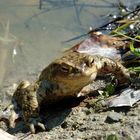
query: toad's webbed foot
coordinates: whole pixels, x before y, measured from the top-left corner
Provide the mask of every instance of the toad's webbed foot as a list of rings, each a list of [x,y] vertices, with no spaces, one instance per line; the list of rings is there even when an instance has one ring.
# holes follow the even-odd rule
[[[14,106],[10,111],[10,115],[8,121],[9,119],[9,127],[14,128],[15,128],[15,124],[16,120],[20,117],[18,116],[21,116],[20,112],[17,113],[14,109]],[[12,106],[14,105],[9,105]]]
[[[15,123],[17,119],[21,116],[20,112],[17,113],[15,110],[15,108],[14,104],[10,104],[9,106],[4,109],[4,110],[0,112],[0,119],[2,120],[6,120],[4,121],[8,122],[9,127],[11,128],[15,128]]]
[[[30,129],[31,133],[33,133],[34,134],[36,130],[35,128],[36,126],[40,128],[41,128],[41,130],[45,131],[46,129],[44,124],[42,123],[40,122],[42,122],[41,118],[37,117],[39,118],[35,117],[37,118],[31,118],[27,121],[29,122],[26,122],[28,126]]]

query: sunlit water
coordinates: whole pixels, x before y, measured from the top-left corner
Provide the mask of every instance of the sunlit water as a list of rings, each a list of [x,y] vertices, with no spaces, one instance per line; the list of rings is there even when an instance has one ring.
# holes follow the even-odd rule
[[[95,28],[107,23],[109,19],[108,15],[112,14],[116,15],[118,10],[117,5],[118,1],[102,0],[44,0],[40,11],[39,6],[39,1],[33,0],[0,0],[0,22],[2,23],[0,27],[0,36],[4,37],[5,30],[3,28],[2,24],[6,25],[9,20],[10,26],[10,31],[17,39],[19,43],[15,49],[15,53],[13,58],[13,53],[14,45],[10,42],[2,47],[0,49],[0,70],[1,68],[0,79],[1,79],[0,83],[1,85],[3,80],[11,82],[16,82],[23,79],[28,79],[28,74],[32,74],[38,72],[46,66],[53,60],[60,55],[61,55],[63,50],[70,47],[80,41],[78,40],[65,44],[61,43],[73,37],[89,32],[90,27]],[[137,4],[140,0],[122,0],[129,8]],[[130,4],[133,2],[133,5]]]

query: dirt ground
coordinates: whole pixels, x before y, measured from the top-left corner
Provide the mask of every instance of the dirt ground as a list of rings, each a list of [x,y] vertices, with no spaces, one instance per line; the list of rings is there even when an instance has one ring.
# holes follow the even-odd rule
[[[140,132],[139,134],[140,126],[140,105],[138,102],[134,107],[130,108],[129,107],[113,108],[109,108],[109,109],[97,112],[97,108],[95,107],[93,103],[96,100],[93,98],[90,98],[86,99],[78,100],[80,101],[74,100],[70,100],[70,103],[66,101],[66,102],[48,107],[46,109],[42,109],[41,117],[42,117],[46,126],[47,130],[45,132],[41,132],[38,128],[36,134],[31,134],[26,126],[23,121],[24,120],[18,120],[16,127],[17,128],[11,129],[9,129],[6,124],[2,122],[0,123],[0,127],[11,134],[19,138],[17,139],[32,140],[47,140],[45,139],[52,140],[56,139],[77,140],[104,140],[106,139],[108,135],[115,134],[118,138],[120,140],[139,140],[140,138]],[[9,86],[10,85],[5,85],[3,89],[1,91],[2,93],[6,93],[5,100],[8,101],[1,104],[1,108],[3,108],[8,105],[11,99],[11,97],[10,93],[14,93],[13,92],[15,88],[15,85]],[[32,79],[36,77],[33,73],[28,76]]]
[[[53,60],[60,55],[63,49],[68,48],[76,43],[74,42],[63,45],[62,42],[74,36],[87,32],[87,31],[91,25],[96,27],[99,24],[103,24],[106,20],[106,16],[102,16],[107,14],[106,9],[105,11],[104,3],[94,3],[96,8],[99,4],[103,5],[102,12],[100,13],[101,9],[100,7],[99,7],[93,11],[89,8],[88,12],[84,4],[80,6],[85,8],[80,16],[80,21],[77,17],[75,10],[67,4],[63,5],[68,7],[65,8],[61,7],[60,3],[58,1],[57,5],[48,5],[54,10],[50,10],[47,14],[39,14],[41,15],[34,18],[30,18],[40,12],[36,1],[22,0],[16,1],[6,0],[4,1],[0,1],[0,19],[6,23],[9,19],[10,23],[10,32],[16,36],[21,42],[20,47],[17,48],[17,54],[14,59],[14,63],[12,57],[13,50],[12,48],[4,50],[0,48],[4,53],[0,54],[0,63],[1,73],[0,78],[2,79],[0,84],[1,84],[0,108],[1,110],[7,106],[11,100],[11,96],[14,91],[16,85],[22,80],[26,79],[32,81],[36,79],[42,69],[49,63]],[[24,139],[25,140],[66,140],[105,140],[109,134],[117,134],[118,139],[123,140],[140,140],[140,103],[136,104],[133,108],[114,108],[99,112],[95,112],[95,108],[90,104],[86,106],[81,104],[74,107],[67,107],[62,110],[61,108],[55,106],[48,110],[43,112],[42,117],[46,125],[47,131],[43,132],[38,131],[38,134],[31,134],[27,128],[22,120],[19,120],[17,124],[15,129],[8,129],[6,125],[0,122],[0,127],[11,134],[16,136],[20,140]],[[90,0],[86,0],[86,5],[93,2]],[[109,8],[109,13],[112,13],[112,8]],[[0,36],[3,35],[3,29],[0,28],[0,32],[2,29],[2,33]],[[92,103],[92,98],[87,101]],[[101,13],[100,16],[96,14]],[[85,2],[83,0],[79,2]]]

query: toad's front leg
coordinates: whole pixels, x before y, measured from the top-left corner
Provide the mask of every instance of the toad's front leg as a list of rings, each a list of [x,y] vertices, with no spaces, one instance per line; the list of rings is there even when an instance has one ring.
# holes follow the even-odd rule
[[[45,127],[43,123],[40,122],[42,121],[40,117],[39,118],[40,109],[40,105],[37,97],[37,93],[38,87],[39,87],[37,83],[35,83],[30,85],[23,91],[24,93],[22,99],[22,104],[21,104],[23,116],[25,122],[30,129],[32,133],[35,133],[35,126],[39,126],[42,130],[45,130]]]

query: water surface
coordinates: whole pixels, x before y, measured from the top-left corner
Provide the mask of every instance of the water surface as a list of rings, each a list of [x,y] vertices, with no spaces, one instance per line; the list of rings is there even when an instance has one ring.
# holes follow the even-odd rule
[[[11,82],[16,82],[23,79],[28,79],[28,75],[38,72],[46,66],[53,60],[60,55],[61,55],[63,50],[70,47],[78,42],[78,40],[65,44],[61,43],[73,37],[89,32],[90,27],[95,28],[100,26],[109,21],[108,14],[117,14],[118,10],[117,5],[118,1],[116,0],[111,1],[103,0],[44,0],[41,9],[39,9],[39,1],[33,0],[0,0],[0,24],[1,22],[0,31],[0,36],[4,38],[5,29],[8,22],[10,23],[10,31],[17,39],[19,44],[15,48],[15,44],[10,42],[7,44],[1,45],[0,52],[0,67],[1,71],[0,80],[1,78],[0,85],[4,79],[5,80]],[[136,3],[140,1],[134,0],[122,0],[128,7],[132,7],[131,2]],[[13,58],[13,52],[14,46],[16,52]],[[13,36],[9,36],[10,39]]]

